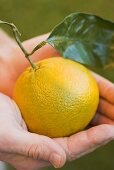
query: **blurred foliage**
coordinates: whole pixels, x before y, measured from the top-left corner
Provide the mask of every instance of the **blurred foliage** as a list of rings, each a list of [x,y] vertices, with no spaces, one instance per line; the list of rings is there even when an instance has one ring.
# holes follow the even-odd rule
[[[22,40],[28,39],[35,36],[51,31],[53,27],[57,24],[67,15],[73,12],[83,12],[92,13],[114,21],[114,0],[93,0],[95,1],[89,0],[37,0],[0,0],[0,18],[1,20],[5,20],[13,23],[16,24],[22,34]],[[113,143],[106,145],[108,146],[103,147],[92,153],[77,160],[72,163],[67,164],[62,170],[85,170],[83,169],[90,170],[108,170],[106,169],[114,170],[114,165],[113,160],[114,154],[113,149],[114,151],[114,143],[112,142]],[[114,69],[109,69],[111,70],[106,70],[102,71],[102,74],[109,79],[113,81],[114,81]],[[11,35],[12,35],[10,30],[5,27],[7,26],[1,26]],[[54,169],[52,168],[45,168],[45,170]],[[101,73],[101,70],[97,70],[98,72],[100,71]]]
[[[94,0],[96,1],[88,0],[60,0],[10,0],[0,0],[0,18],[6,20],[10,22],[12,22],[17,25],[22,35],[23,40],[26,39],[51,31],[53,27],[57,24],[67,15],[73,12],[86,12],[93,13],[108,19],[114,20],[114,0]]]

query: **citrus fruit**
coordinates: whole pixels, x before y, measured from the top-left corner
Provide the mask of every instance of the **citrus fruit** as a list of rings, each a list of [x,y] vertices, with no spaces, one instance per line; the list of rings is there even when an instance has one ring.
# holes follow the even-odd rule
[[[23,117],[25,121],[30,132],[32,132],[51,137],[59,137],[68,136],[77,132],[85,128],[93,117],[96,111],[98,105],[99,97],[98,88],[96,82],[87,68],[80,64],[74,61],[60,57],[53,57],[55,58],[45,59],[40,61],[36,64],[36,68],[35,70],[30,67],[25,70],[22,74],[17,81],[14,89],[14,93],[13,97],[20,109]]]

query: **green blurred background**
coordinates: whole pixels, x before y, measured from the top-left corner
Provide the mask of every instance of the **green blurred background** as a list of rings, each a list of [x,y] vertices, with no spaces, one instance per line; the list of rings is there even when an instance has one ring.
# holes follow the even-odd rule
[[[15,23],[19,29],[22,34],[22,40],[28,39],[35,36],[46,33],[52,30],[53,27],[57,24],[67,15],[73,12],[87,12],[95,14],[114,21],[114,0],[94,0],[96,1],[88,0],[36,0],[0,0],[0,19],[9,21]],[[61,170],[102,170],[108,170],[106,169],[114,170],[114,164],[113,160],[114,154],[113,149],[114,151],[114,144],[113,142],[103,147],[99,149],[98,149],[92,153],[77,160],[71,163],[66,164],[66,166]],[[114,82],[114,69],[110,69],[105,71],[100,70],[96,70],[103,73],[101,74],[106,77],[110,80]],[[6,27],[4,27],[5,30],[11,35],[12,35]],[[45,170],[51,170],[54,168],[45,168]]]

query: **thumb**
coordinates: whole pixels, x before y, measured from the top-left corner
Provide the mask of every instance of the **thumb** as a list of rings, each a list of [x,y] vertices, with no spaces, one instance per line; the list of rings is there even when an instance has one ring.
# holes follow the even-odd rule
[[[45,136],[38,135],[33,133],[25,132],[20,132],[19,130],[18,134],[16,131],[15,135],[16,134],[14,141],[15,142],[13,146],[15,152],[22,155],[33,158],[33,159],[38,160],[36,159],[40,160],[49,161],[54,167],[58,168],[62,167],[65,163],[66,159],[66,155],[65,152],[59,144],[58,144],[50,138]]]

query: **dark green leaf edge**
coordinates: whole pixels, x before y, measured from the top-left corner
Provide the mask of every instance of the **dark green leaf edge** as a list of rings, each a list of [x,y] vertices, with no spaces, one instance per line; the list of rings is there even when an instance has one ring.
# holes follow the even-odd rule
[[[113,40],[113,46],[109,47],[111,51],[112,55],[107,57],[108,58],[110,57],[111,62],[107,63],[109,62],[105,62],[103,65],[103,63],[99,65],[97,62],[97,65],[92,61],[90,64],[81,62],[82,61],[77,60],[77,58],[71,58],[70,56],[68,57],[63,54],[65,53],[63,53],[58,49],[56,47],[52,41],[56,41],[53,39],[53,32],[63,23],[64,23],[67,18],[73,15],[84,15],[88,16],[86,15],[91,16],[97,18],[104,22],[108,22],[109,24],[113,24],[114,27],[114,23],[113,21],[109,21],[109,20],[103,18],[96,15],[94,15],[90,13],[73,13],[64,18],[64,20],[54,27],[51,33],[47,39],[46,42],[48,43],[58,51],[59,51],[59,52],[63,57],[72,59],[83,64],[87,66],[97,67],[101,67],[101,66],[105,68],[109,68],[114,66],[114,62],[113,64],[114,60],[114,37]],[[61,43],[61,41],[59,42],[58,40],[55,42]],[[69,38],[64,39],[66,38],[63,39],[67,41],[68,39]],[[114,31],[113,33],[113,38],[114,36]]]

